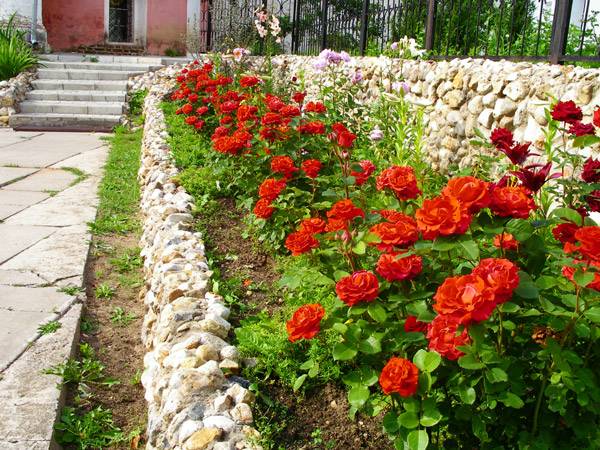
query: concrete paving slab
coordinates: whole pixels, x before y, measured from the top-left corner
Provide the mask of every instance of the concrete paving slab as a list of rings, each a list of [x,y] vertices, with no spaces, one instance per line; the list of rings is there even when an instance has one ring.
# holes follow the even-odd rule
[[[6,224],[12,224],[57,226],[61,227],[80,224],[84,224],[94,220],[96,212],[98,178],[89,178],[54,196],[28,208],[6,220]]]
[[[20,191],[62,191],[71,185],[77,178],[77,176],[71,172],[63,170],[47,168],[40,170],[34,174],[9,185],[11,190]],[[0,169],[0,177],[1,175],[1,167]]]
[[[65,167],[76,168],[84,172],[89,175],[98,177],[102,175],[103,169],[108,151],[108,147],[99,147],[74,156],[64,160],[51,166],[51,168],[63,168]]]
[[[39,312],[54,313],[60,311],[67,304],[73,301],[74,297],[61,292],[55,287],[39,287],[41,288],[30,287],[0,286],[0,310],[16,311],[21,312]]]
[[[64,400],[64,392],[56,388],[60,379],[56,376],[42,374],[43,370],[60,363],[73,356],[74,348],[79,336],[79,322],[81,315],[81,304],[75,304],[60,320],[62,326],[54,333],[42,336],[5,371],[0,382],[0,448],[27,449],[60,449],[53,440],[54,424],[60,413]],[[12,447],[1,446],[5,442],[11,443]],[[36,443],[37,447],[30,445]]]
[[[0,167],[0,186],[6,185],[25,177],[35,172],[38,169],[32,168],[10,167]]]
[[[11,216],[24,209],[25,207],[26,206],[14,205],[4,205],[0,204],[0,221],[2,221]]]
[[[30,191],[14,191],[9,188],[11,187],[8,187],[0,189],[0,205],[6,205],[23,206],[25,207],[33,205],[42,201],[50,197],[50,194],[42,192]]]
[[[0,313],[0,367],[4,367],[11,362],[34,340],[37,335],[37,329],[40,324],[51,320],[54,314],[46,312],[17,311],[13,311],[2,309]]]
[[[0,269],[0,285],[23,286],[36,286],[45,285],[47,282],[43,279],[34,273],[30,271],[8,270]]]
[[[57,230],[53,227],[35,226],[13,225],[4,223],[0,223],[0,235],[2,238],[3,245],[0,246],[0,264],[1,264],[30,247],[39,241],[49,236]]]

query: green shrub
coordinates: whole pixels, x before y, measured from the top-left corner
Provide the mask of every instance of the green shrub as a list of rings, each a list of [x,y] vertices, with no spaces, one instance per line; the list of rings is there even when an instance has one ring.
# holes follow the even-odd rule
[[[0,27],[0,80],[7,80],[30,68],[35,67],[38,63],[38,58],[33,52],[31,48],[24,38],[24,32],[18,29],[15,24],[15,15],[12,15],[6,24]]]

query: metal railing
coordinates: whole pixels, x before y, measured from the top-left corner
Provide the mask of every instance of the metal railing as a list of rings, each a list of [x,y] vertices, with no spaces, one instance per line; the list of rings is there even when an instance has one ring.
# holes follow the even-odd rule
[[[354,54],[376,55],[386,48],[387,44],[406,36],[414,38],[434,58],[472,57],[498,59],[535,60],[557,63],[569,61],[600,62],[600,0],[204,0],[206,16],[202,22],[208,50],[221,50],[249,42],[256,37],[253,24],[255,9],[265,8],[280,17],[284,36],[281,51],[302,54],[315,54],[325,48],[347,51]]]

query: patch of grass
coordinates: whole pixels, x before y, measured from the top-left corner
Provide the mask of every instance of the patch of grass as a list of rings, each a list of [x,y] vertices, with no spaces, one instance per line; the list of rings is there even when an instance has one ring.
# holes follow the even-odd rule
[[[78,414],[75,408],[69,407],[65,407],[62,412],[60,422],[55,425],[57,432],[58,442],[63,445],[73,445],[80,450],[91,449],[98,449],[107,448],[113,445],[125,442],[127,439],[122,430],[114,424],[111,411],[99,406],[89,411]]]
[[[144,89],[135,92],[130,95],[129,102],[129,114],[132,116],[140,116],[143,111],[143,107],[145,99],[148,93],[148,89]]]
[[[141,384],[141,379],[143,372],[142,370],[138,369],[134,375],[132,377],[129,382],[130,385],[134,386],[140,384]]]
[[[113,324],[123,327],[125,327],[132,323],[132,322],[138,317],[131,313],[126,313],[124,309],[120,307],[115,307],[111,315],[110,319]]]
[[[92,255],[98,257],[96,256],[109,255],[113,255],[116,251],[113,246],[101,240],[94,240],[92,243]]]
[[[80,327],[81,332],[85,334],[89,334],[94,333],[97,329],[97,323],[91,318],[87,316],[83,316],[81,320]]]
[[[135,269],[141,268],[143,263],[140,254],[140,248],[130,248],[126,249],[124,253],[117,257],[110,259],[110,264],[120,273],[125,273],[130,272]]]
[[[259,445],[266,450],[285,450],[285,447],[276,444],[281,441],[281,437],[284,433],[288,425],[288,421],[291,417],[290,411],[283,405],[274,401],[267,395],[257,390],[255,385],[253,387],[258,397],[253,409],[254,415],[254,425],[261,436],[256,438],[254,443]]]
[[[68,285],[70,286],[65,286],[59,289],[58,291],[64,293],[68,295],[74,296],[78,294],[79,293],[83,292],[83,289],[81,287],[73,285]]]
[[[99,190],[100,201],[96,220],[89,224],[92,233],[99,235],[114,233],[125,234],[139,229],[139,222],[136,216],[139,198],[139,187],[137,181],[137,174],[139,167],[142,130],[131,131],[121,126],[116,128],[114,136],[108,139],[111,148],[105,168],[105,174],[101,182]]]
[[[128,287],[133,289],[141,287],[143,283],[143,277],[138,273],[133,273],[131,274],[122,274],[118,275],[118,282],[120,286]]]
[[[59,376],[62,380],[60,385],[71,384],[78,384],[79,386],[94,383],[110,386],[118,383],[119,381],[104,377],[104,366],[96,357],[93,348],[88,344],[84,343],[79,345],[80,360],[70,358],[64,363],[56,365],[44,370],[42,373]]]
[[[61,167],[61,171],[62,170],[72,173],[76,177],[69,185],[69,187],[73,186],[86,179],[90,176],[85,172],[78,168],[72,167]]]
[[[57,195],[60,191],[58,190],[43,190],[42,192],[46,193],[51,197],[53,197]]]
[[[115,290],[109,285],[105,283],[101,283],[103,284],[98,285],[95,290],[95,294],[96,298],[101,299],[110,299],[114,296],[115,292]]]
[[[61,328],[61,323],[55,320],[56,321],[51,321],[40,325],[37,330],[42,335],[52,334]]]

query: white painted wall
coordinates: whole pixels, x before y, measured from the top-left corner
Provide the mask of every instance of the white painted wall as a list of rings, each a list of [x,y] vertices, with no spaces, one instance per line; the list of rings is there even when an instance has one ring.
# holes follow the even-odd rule
[[[0,19],[5,19],[11,16],[15,12],[20,15],[27,17],[31,19],[33,12],[33,8],[34,0],[0,0]],[[41,21],[42,13],[42,0],[38,0],[38,21]]]

